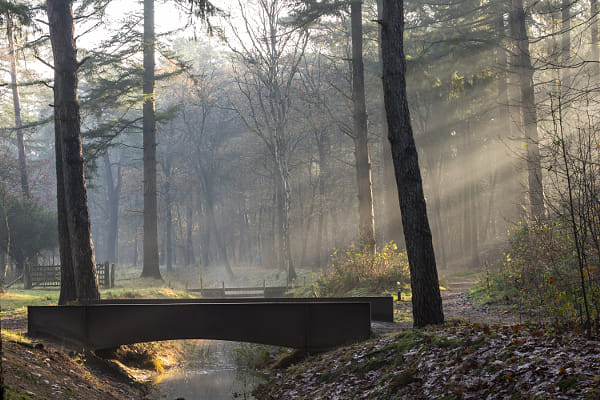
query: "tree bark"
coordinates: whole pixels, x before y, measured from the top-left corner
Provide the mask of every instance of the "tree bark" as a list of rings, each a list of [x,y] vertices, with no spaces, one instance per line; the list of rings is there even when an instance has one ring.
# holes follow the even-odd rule
[[[117,172],[116,183],[115,183],[109,154],[106,152],[103,157],[105,172],[105,184],[107,192],[107,203],[108,217],[105,243],[106,241],[106,261],[112,264],[117,262],[118,225],[119,201],[122,177],[120,164],[117,168]]]
[[[530,57],[528,36],[526,30],[524,9],[522,0],[512,0],[512,8],[510,17],[512,37],[516,47],[516,53],[515,62],[518,75],[521,98],[520,104],[522,117],[522,123],[527,151],[527,158],[528,180],[530,211],[530,218],[535,221],[542,219],[545,213],[541,163],[537,125],[537,114],[535,100],[533,76],[534,72]]]
[[[291,250],[290,229],[289,225],[290,215],[290,203],[291,191],[289,185],[289,172],[284,160],[280,157],[276,157],[276,161],[278,172],[277,180],[279,188],[280,210],[280,220],[279,218],[281,236],[280,240],[281,248],[281,252],[280,256],[282,259],[284,268],[287,272],[289,282],[296,279],[297,275],[295,271]]]
[[[503,146],[506,150],[503,154],[503,161],[509,160],[506,166],[499,171],[499,175],[502,183],[503,193],[501,211],[505,220],[511,223],[516,223],[520,217],[520,201],[518,196],[519,190],[519,173],[514,163],[515,151],[512,145],[513,132],[510,115],[510,99],[508,77],[508,55],[504,43],[507,43],[504,39],[506,35],[506,31],[503,13],[497,19],[497,33],[500,37],[499,44],[496,49],[496,61],[498,70],[497,77],[497,90],[499,102],[497,111],[498,121],[497,127],[498,127],[497,135]]]
[[[48,0],[47,9],[54,62],[54,112],[57,158],[57,198],[59,206],[59,245],[69,244],[68,249],[60,249],[61,263],[71,259],[75,290],[75,300],[80,301],[97,301],[100,297],[90,225],[81,142],[79,106],[77,94],[77,70],[76,49],[73,28],[72,0]],[[72,289],[69,280],[71,271],[65,270],[65,291]]]
[[[383,78],[384,96],[388,126],[388,135],[391,145],[397,184],[411,278],[413,313],[413,319],[415,327],[443,323],[444,318],[431,232],[428,221],[417,152],[411,125],[407,98],[405,77],[406,65],[403,48],[404,19],[403,12],[403,1],[391,0],[383,0],[382,37]]]
[[[383,205],[385,214],[384,227],[384,237],[386,242],[392,241],[398,245],[401,249],[404,245],[404,239],[402,229],[402,224],[400,211],[397,199],[398,199],[397,188],[395,182],[394,168],[390,142],[385,137],[382,142],[383,176]],[[382,0],[377,0],[377,9],[378,19],[381,21],[383,9]],[[380,68],[382,68],[381,39],[381,26],[379,26],[379,56]],[[387,124],[384,118],[382,122],[383,128],[383,132],[387,132]],[[385,113],[385,105],[383,110]]]
[[[591,47],[591,53],[592,71],[595,76],[600,75],[600,55],[598,29],[598,0],[590,0],[590,4],[591,16],[590,20],[591,26],[590,25]]]
[[[143,82],[143,142],[144,186],[144,224],[143,247],[143,268],[141,276],[162,279],[159,267],[158,242],[157,203],[156,149],[155,96],[155,81],[154,72],[155,64],[154,60],[155,44],[154,17],[154,0],[144,0],[143,63],[144,67]]]
[[[17,137],[18,162],[20,174],[22,192],[25,199],[30,199],[31,195],[30,194],[26,164],[26,157],[24,147],[24,137],[22,125],[21,111],[16,62],[16,56],[13,31],[12,26],[12,17],[10,11],[5,14],[9,49],[9,58],[12,93],[15,125]]]
[[[355,150],[359,211],[359,232],[360,244],[370,252],[375,252],[375,236],[374,213],[372,186],[372,173],[368,139],[367,119],[365,95],[364,72],[362,45],[362,0],[354,0],[351,4],[352,52],[352,89],[353,113],[353,137]]]

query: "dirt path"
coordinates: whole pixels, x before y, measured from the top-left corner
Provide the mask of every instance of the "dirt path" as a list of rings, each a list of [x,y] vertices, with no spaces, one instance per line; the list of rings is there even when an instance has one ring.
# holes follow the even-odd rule
[[[462,319],[477,323],[484,325],[511,325],[519,322],[519,316],[513,313],[482,306],[476,306],[467,298],[466,293],[476,282],[462,280],[449,283],[449,289],[441,291],[445,320],[456,319]],[[375,332],[382,334],[408,329],[412,327],[412,305],[410,301],[402,301],[394,304],[395,313],[400,316],[401,321],[396,323],[373,322],[372,327]]]

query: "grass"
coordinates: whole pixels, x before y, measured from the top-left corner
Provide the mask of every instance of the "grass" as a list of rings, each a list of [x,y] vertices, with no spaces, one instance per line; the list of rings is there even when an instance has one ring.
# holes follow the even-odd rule
[[[25,308],[26,306],[33,305],[46,305],[55,304],[58,302],[59,292],[58,290],[50,290],[34,289],[30,290],[20,289],[11,289],[11,290],[0,295],[0,300],[2,311],[14,311]]]
[[[14,342],[19,343],[27,343],[31,344],[32,343],[31,339],[30,339],[26,337],[21,334],[8,330],[6,330],[2,329],[1,331],[0,329],[2,340]]]

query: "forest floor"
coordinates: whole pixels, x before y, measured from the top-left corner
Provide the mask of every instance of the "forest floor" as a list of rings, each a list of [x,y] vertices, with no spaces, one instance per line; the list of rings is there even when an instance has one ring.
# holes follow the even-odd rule
[[[558,330],[544,324],[527,322],[527,317],[516,313],[507,305],[474,305],[466,293],[473,283],[468,281],[454,281],[442,293],[446,321],[445,325],[414,329],[408,317],[411,312],[410,300],[396,304],[397,323],[373,323],[377,338],[309,357],[285,370],[273,370],[268,382],[257,387],[253,395],[259,400],[290,399],[330,400],[343,399],[567,399],[600,399],[600,343],[597,336],[592,339],[575,330]]]

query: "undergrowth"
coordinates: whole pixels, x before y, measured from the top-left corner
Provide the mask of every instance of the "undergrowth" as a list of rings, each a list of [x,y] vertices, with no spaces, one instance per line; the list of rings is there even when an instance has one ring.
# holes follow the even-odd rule
[[[597,324],[600,316],[600,270],[598,266],[598,255],[590,248],[586,249],[585,267],[580,271],[576,250],[568,226],[560,221],[532,227],[523,226],[509,233],[509,245],[503,257],[494,268],[486,272],[481,281],[470,293],[481,302],[510,304],[531,316],[560,325],[583,323],[585,303],[582,288],[582,281],[586,291],[588,306],[593,313],[592,318]]]
[[[384,293],[395,292],[398,286],[405,287],[409,285],[409,272],[407,256],[405,252],[399,252],[395,243],[391,242],[373,254],[355,247],[345,250],[335,250],[331,257],[331,261],[328,268],[315,276],[312,284],[296,291],[296,296],[328,297],[343,296],[357,296],[378,295]]]

